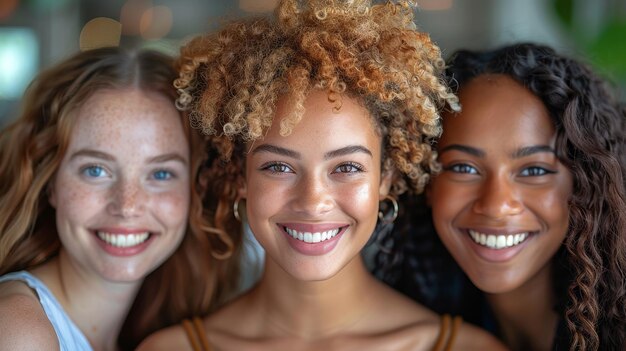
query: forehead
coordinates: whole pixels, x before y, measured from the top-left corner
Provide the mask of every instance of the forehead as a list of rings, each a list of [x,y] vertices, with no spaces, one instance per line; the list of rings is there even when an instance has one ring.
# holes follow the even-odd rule
[[[129,89],[107,90],[98,91],[88,98],[82,106],[77,110],[76,123],[72,131],[72,141],[86,141],[102,144],[127,143],[132,140],[151,143],[158,142],[169,144],[185,138],[180,115],[170,100],[164,96],[153,92],[145,92],[138,89],[130,88]]]
[[[479,140],[483,142],[492,141],[500,142],[504,145],[512,143],[546,143],[554,137],[555,130],[547,109],[539,98],[530,91],[511,78],[505,75],[490,75],[477,76],[462,88],[459,94],[462,109],[459,114],[448,113],[444,116],[441,143],[460,143]]]
[[[313,90],[304,101],[304,113],[301,120],[296,123],[291,133],[286,136],[280,136],[280,124],[296,110],[292,100],[286,95],[280,98],[277,103],[275,115],[271,127],[261,140],[285,142],[296,144],[309,141],[318,142],[324,140],[324,145],[320,143],[318,147],[326,147],[330,140],[334,144],[370,143],[375,142],[379,143],[381,138],[378,134],[371,114],[358,99],[342,94],[339,101],[330,101],[326,91]]]

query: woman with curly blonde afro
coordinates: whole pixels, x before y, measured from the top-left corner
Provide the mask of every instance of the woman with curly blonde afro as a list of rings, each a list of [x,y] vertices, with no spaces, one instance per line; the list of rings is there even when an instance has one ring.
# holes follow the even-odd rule
[[[377,226],[392,223],[397,213],[396,197],[404,191],[421,192],[435,166],[430,142],[440,134],[439,112],[445,105],[458,110],[457,100],[442,81],[443,62],[439,50],[425,33],[418,32],[413,23],[411,3],[395,2],[372,6],[368,1],[282,1],[272,18],[250,18],[230,23],[218,32],[195,38],[182,49],[179,64],[179,108],[187,110],[193,124],[210,137],[208,171],[209,205],[215,230],[241,233],[241,220],[246,222],[266,253],[264,274],[255,286],[223,308],[201,320],[197,318],[152,336],[139,349],[250,350],[377,350],[501,349],[493,337],[456,319],[439,316],[387,287],[369,274],[360,253]]]

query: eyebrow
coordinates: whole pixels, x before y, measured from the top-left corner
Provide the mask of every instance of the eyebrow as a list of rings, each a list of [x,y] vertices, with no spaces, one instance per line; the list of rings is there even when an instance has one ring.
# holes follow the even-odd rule
[[[528,156],[533,154],[545,152],[555,154],[555,150],[551,147],[547,145],[533,145],[535,146],[530,146],[521,148],[513,152],[511,155],[512,158],[520,158]]]
[[[535,145],[521,148],[513,152],[511,155],[512,158],[520,158],[528,156],[533,154],[545,152],[552,153],[554,154],[555,152],[553,148],[547,145]],[[480,149],[468,146],[457,144],[452,144],[441,149],[439,152],[440,155],[447,151],[455,150],[467,153],[474,156],[482,158],[486,155],[484,151]]]
[[[273,153],[284,156],[300,160],[301,156],[298,152],[281,147],[269,144],[262,144],[253,149],[252,154],[255,154],[259,152],[266,152]]]
[[[82,149],[72,154],[70,160],[80,157],[90,157],[102,159],[108,161],[115,161],[115,157],[107,153],[91,149]],[[187,159],[177,153],[169,153],[150,158],[147,163],[162,163],[170,161],[176,161],[180,162],[185,165],[189,164],[188,163]]]
[[[82,149],[72,154],[72,155],[69,160],[72,160],[79,157],[90,157],[102,159],[110,161],[114,161],[116,159],[111,155],[103,152],[90,149]]]
[[[363,153],[368,155],[372,158],[372,152],[364,146],[358,145],[351,145],[327,152],[324,155],[324,159],[326,160],[351,154],[358,153]]]
[[[468,146],[457,144],[453,144],[445,147],[438,151],[440,155],[444,153],[445,152],[454,150],[464,152],[477,157],[481,157],[481,158],[485,157],[485,153],[483,150],[476,148]]]
[[[364,146],[358,145],[350,145],[338,149],[327,152],[323,155],[325,160],[338,157],[356,153],[363,153],[372,156],[372,152]],[[266,152],[273,153],[284,156],[296,159],[301,159],[301,153],[292,150],[277,146],[269,144],[262,144],[255,148],[252,152],[253,155],[259,152]]]

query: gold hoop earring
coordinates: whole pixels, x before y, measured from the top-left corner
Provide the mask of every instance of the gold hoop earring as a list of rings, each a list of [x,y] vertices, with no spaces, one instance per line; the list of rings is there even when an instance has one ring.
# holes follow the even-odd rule
[[[389,195],[388,195],[384,198],[383,202],[387,200],[391,202],[392,208],[392,212],[390,216],[388,212],[386,214],[379,210],[378,215],[379,220],[383,223],[385,224],[389,224],[393,223],[396,219],[398,215],[399,207],[397,200],[393,196]]]
[[[239,207],[240,201],[243,199],[240,197],[238,197],[233,204],[233,210],[234,216],[237,220],[241,222],[241,217],[239,213]]]

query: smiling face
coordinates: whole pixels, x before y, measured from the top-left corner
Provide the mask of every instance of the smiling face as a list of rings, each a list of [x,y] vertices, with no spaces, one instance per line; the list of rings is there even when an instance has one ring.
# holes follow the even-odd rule
[[[246,186],[241,193],[247,200],[246,204],[248,220],[253,233],[267,253],[268,258],[296,279],[309,281],[329,279],[356,257],[373,232],[377,219],[378,203],[387,193],[389,185],[388,176],[381,183],[381,138],[376,132],[369,112],[354,99],[343,95],[341,108],[338,113],[333,111],[334,104],[329,102],[326,92],[312,91],[305,102],[305,113],[290,135],[284,137],[279,135],[279,121],[292,111],[286,98],[279,99],[273,125],[262,139],[256,141],[250,146],[246,161]]]
[[[509,77],[501,75],[482,75],[469,82],[460,92],[460,99],[463,109],[459,115],[447,115],[444,119],[444,132],[438,146],[439,158],[444,170],[432,182],[430,195],[436,229],[445,245],[476,286],[485,292],[500,293],[511,291],[525,284],[540,273],[549,271],[550,260],[564,241],[568,226],[568,200],[572,192],[572,175],[555,156],[555,130],[548,113],[542,102],[529,91]]]
[[[96,92],[77,112],[77,122],[72,131],[70,143],[52,184],[50,202],[56,209],[57,230],[62,244],[62,250],[77,269],[100,276],[108,281],[134,281],[142,279],[159,265],[176,249],[183,237],[187,225],[190,197],[189,148],[179,115],[172,102],[157,94],[128,89],[124,90]]]

